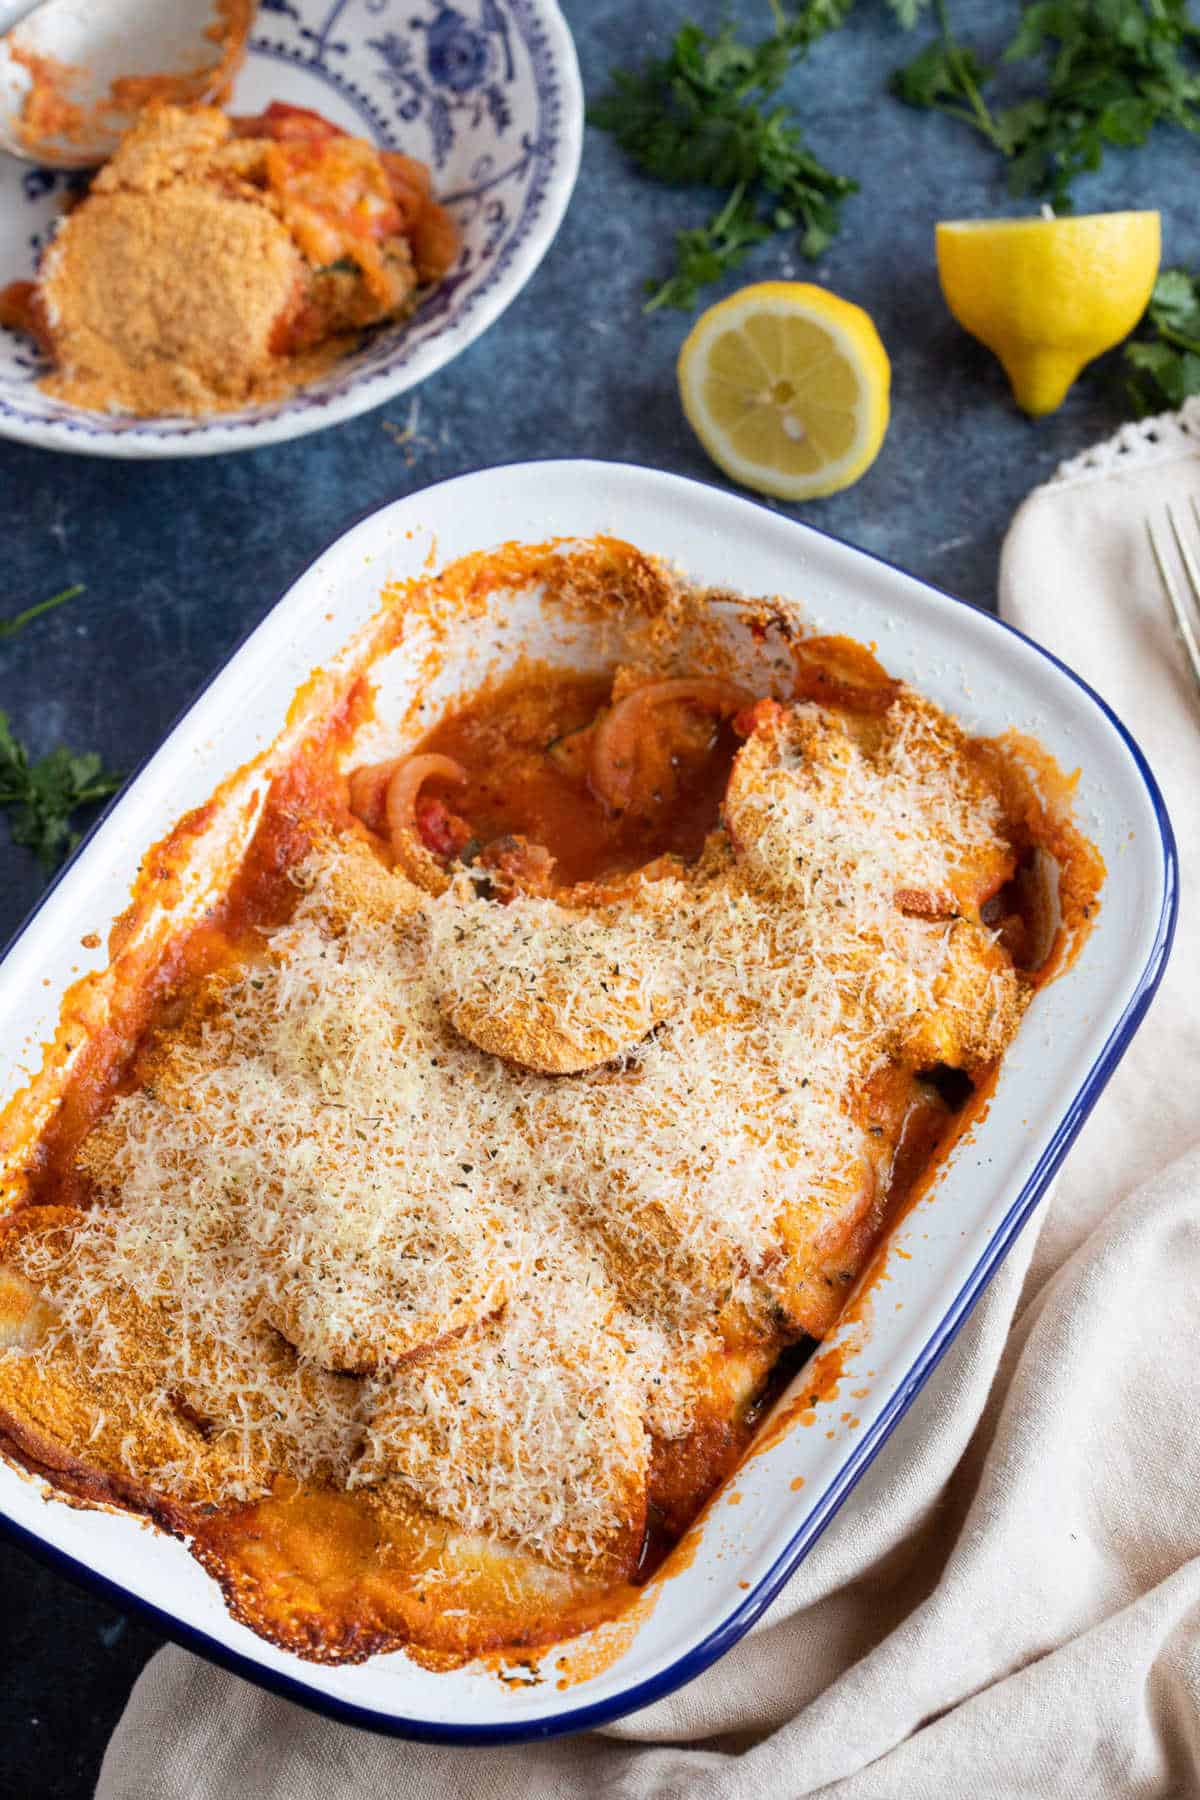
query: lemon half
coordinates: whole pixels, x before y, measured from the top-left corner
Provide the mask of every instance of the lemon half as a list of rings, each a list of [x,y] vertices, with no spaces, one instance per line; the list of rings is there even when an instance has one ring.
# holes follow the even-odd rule
[[[748,286],[703,313],[684,342],[678,361],[678,382],[685,415],[710,456],[727,475],[757,491],[793,501],[833,493],[855,482],[877,457],[889,420],[890,362],[873,322],[863,309],[812,283],[770,282]]]
[[[946,303],[960,324],[996,354],[1006,370],[1018,405],[1035,418],[1057,409],[1082,368],[1131,332],[1149,301],[1161,254],[1160,214],[1145,211],[1044,218],[942,222],[935,227],[938,271]]]

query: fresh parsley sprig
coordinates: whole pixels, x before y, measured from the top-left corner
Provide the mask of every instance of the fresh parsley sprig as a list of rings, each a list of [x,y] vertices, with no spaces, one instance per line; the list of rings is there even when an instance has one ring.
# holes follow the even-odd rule
[[[747,195],[745,183],[736,184],[724,206],[704,225],[675,233],[675,271],[661,284],[652,279],[645,284],[649,296],[643,309],[648,312],[664,307],[691,309],[701,288],[720,279],[724,272],[738,265],[748,248],[772,235],[772,226],[760,216],[757,202]]]
[[[79,840],[70,820],[77,811],[110,796],[120,786],[122,777],[105,769],[98,753],[74,753],[61,746],[34,762],[23,744],[13,736],[6,713],[0,710],[0,811],[7,813],[12,841],[35,852],[47,873],[52,872]],[[0,640],[13,637],[38,617],[79,597],[86,589],[78,582],[0,622]]]
[[[993,71],[982,63],[973,49],[960,43],[952,30],[946,0],[933,0],[933,9],[939,36],[910,62],[892,75],[891,91],[912,107],[940,110],[972,126],[1006,154],[1006,141],[981,92]]]
[[[1200,394],[1200,278],[1178,268],[1159,272],[1147,311],[1136,337],[1124,346],[1123,358],[1127,373],[1124,386],[1127,396],[1138,416],[1179,408],[1188,397]]]
[[[86,591],[83,584],[76,583],[64,589],[58,593],[27,608],[23,611],[7,619],[0,620],[0,641],[16,635],[27,625],[40,616],[79,597]]]
[[[1007,159],[1009,189],[1015,196],[1044,195],[1060,210],[1070,209],[1072,184],[1081,173],[1099,168],[1107,148],[1142,145],[1157,124],[1173,124],[1193,133],[1200,133],[1200,29],[1188,17],[1187,0],[1034,0],[1023,7],[1017,31],[1000,60],[1036,73],[1039,91],[1013,105],[993,111],[986,93],[999,72],[955,36],[946,0],[932,0],[939,37],[893,77],[892,90],[911,106],[937,109],[971,126]]]
[[[816,39],[844,23],[854,0],[810,0],[793,14],[772,0],[775,30],[756,42],[743,41],[729,24],[714,34],[688,21],[675,34],[668,54],[635,71],[615,71],[611,91],[589,107],[589,121],[610,133],[642,173],[673,186],[721,189],[723,197],[705,225],[676,233],[674,273],[664,281],[649,280],[647,308],[693,306],[701,289],[740,263],[748,248],[782,231],[798,230],[805,255],[818,256],[838,229],[841,202],[858,184],[824,166],[806,147],[798,122],[787,106],[771,103],[788,73]],[[894,0],[901,7],[919,6],[923,0]]]
[[[37,761],[32,761],[24,745],[12,735],[6,713],[0,710],[0,806],[8,815],[12,840],[35,853],[49,874],[73,848],[79,837],[70,820],[78,810],[109,797],[120,786],[122,777],[104,768],[101,756],[92,752],[77,754],[59,746]]]

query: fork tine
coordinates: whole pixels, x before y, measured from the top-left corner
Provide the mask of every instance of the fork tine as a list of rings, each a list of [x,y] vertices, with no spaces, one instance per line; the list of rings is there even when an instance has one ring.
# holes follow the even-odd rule
[[[1200,680],[1200,645],[1197,640],[1195,621],[1200,620],[1200,570],[1194,553],[1186,540],[1176,515],[1168,505],[1167,516],[1189,584],[1193,604],[1190,611],[1181,597],[1180,629],[1199,682]],[[1194,522],[1200,529],[1200,515],[1196,514],[1194,497],[1191,502]]]
[[[1200,685],[1200,648],[1186,603],[1170,570],[1152,522],[1148,518],[1146,527],[1152,553],[1162,585],[1168,599],[1196,681]],[[1184,541],[1174,514],[1168,505],[1166,513],[1196,604],[1200,608],[1200,569]]]

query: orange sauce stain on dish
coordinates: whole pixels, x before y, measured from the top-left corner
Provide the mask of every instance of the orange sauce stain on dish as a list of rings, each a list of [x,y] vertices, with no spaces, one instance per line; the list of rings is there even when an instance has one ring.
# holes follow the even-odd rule
[[[1057,864],[1060,919],[1048,949],[1033,977],[1042,986],[1066,972],[1077,958],[1100,908],[1100,892],[1107,870],[1099,850],[1083,834],[1069,813],[1081,777],[1079,768],[1068,774],[1045,748],[1028,735],[1009,728],[985,748],[990,768],[1000,782],[1007,812],[1025,822],[1030,842],[1039,845]]]
[[[760,1455],[780,1443],[797,1423],[806,1427],[815,1424],[818,1418],[817,1408],[838,1399],[847,1361],[861,1351],[862,1343],[857,1334],[851,1334],[816,1352],[796,1378],[797,1391],[767,1422],[747,1454],[747,1458]],[[844,1313],[840,1323],[850,1322]],[[859,1313],[855,1322],[861,1322],[863,1315]]]
[[[555,1666],[559,1672],[555,1684],[560,1692],[604,1674],[627,1652],[655,1610],[661,1590],[661,1575],[643,1590],[634,1601],[615,1618],[598,1626],[583,1643],[573,1645],[556,1659]]]
[[[703,1524],[715,1495],[669,1554],[662,1566],[632,1602],[616,1617],[599,1625],[584,1639],[569,1646],[554,1664],[560,1673],[555,1686],[562,1691],[604,1674],[629,1648],[656,1608],[666,1582],[684,1572],[691,1566],[703,1537]]]
[[[514,1691],[518,1691],[543,1685],[545,1678],[532,1660],[524,1661],[519,1660],[506,1667],[498,1667],[495,1671],[498,1680],[506,1687]]]
[[[78,145],[123,125],[131,114],[156,101],[183,105],[226,97],[242,61],[254,9],[253,0],[216,0],[213,19],[203,35],[222,48],[220,59],[192,70],[128,75],[115,78],[103,98],[87,107],[75,92],[87,69],[38,53],[14,40],[10,46],[11,60],[26,70],[32,80],[20,116],[20,140],[33,154],[56,141]]]
[[[35,151],[53,138],[76,142],[84,138],[87,119],[84,108],[70,98],[70,88],[81,72],[78,67],[32,51],[14,41],[9,52],[12,61],[27,71],[31,84],[23,105],[19,123],[20,140],[28,150]]]

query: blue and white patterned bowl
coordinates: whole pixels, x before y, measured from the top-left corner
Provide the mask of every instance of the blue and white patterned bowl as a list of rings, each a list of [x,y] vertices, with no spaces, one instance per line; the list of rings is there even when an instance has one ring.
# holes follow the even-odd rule
[[[556,233],[575,182],[582,138],[583,98],[572,39],[554,0],[261,0],[248,57],[233,94],[233,110],[255,113],[275,98],[315,109],[359,135],[428,162],[438,195],[449,203],[464,235],[460,260],[411,321],[376,333],[319,380],[285,399],[201,419],[168,417],[146,420],[84,411],[44,395],[36,385],[45,368],[27,339],[0,328],[0,435],[63,451],[132,458],[211,454],[283,441],[346,420],[409,389],[457,355],[500,315],[531,275]],[[0,283],[30,275],[63,205],[68,177],[0,156]]]

